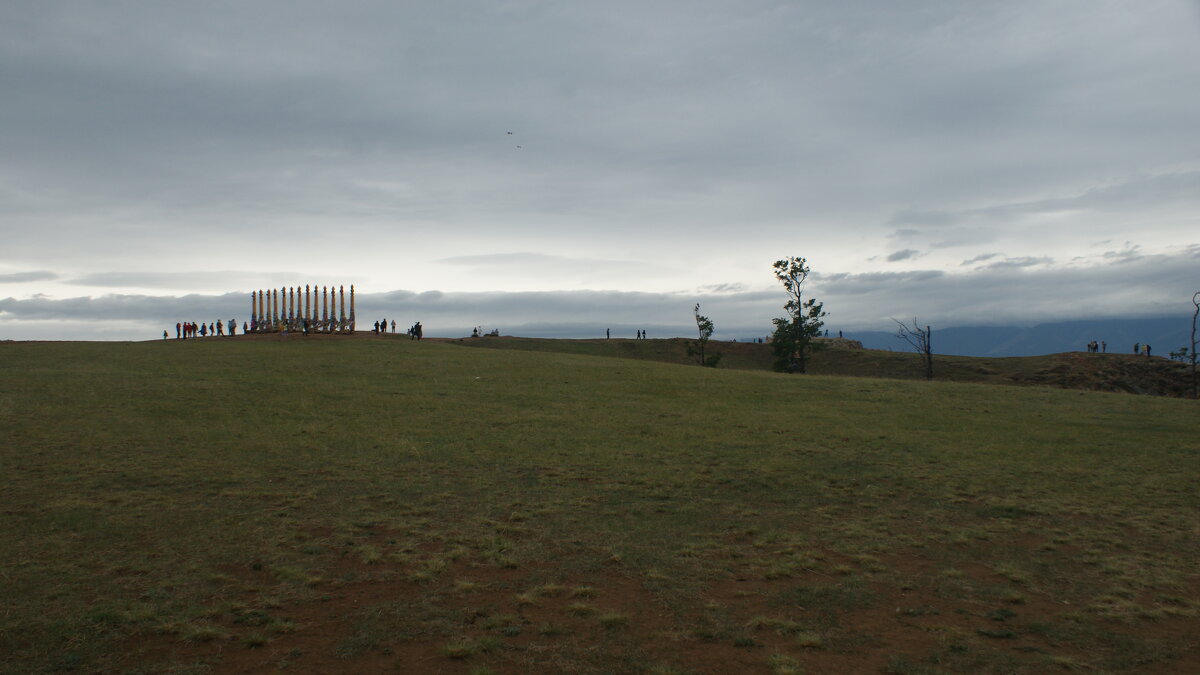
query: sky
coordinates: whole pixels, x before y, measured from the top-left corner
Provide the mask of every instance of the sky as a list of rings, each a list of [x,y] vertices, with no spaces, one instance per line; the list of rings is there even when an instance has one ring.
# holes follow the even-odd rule
[[[476,325],[510,334],[576,338],[646,329],[652,338],[695,333],[694,304],[715,322],[717,339],[765,335],[787,299],[770,268],[775,259],[801,255],[813,270],[806,293],[826,303],[828,327],[849,330],[890,329],[893,317],[944,326],[1190,314],[1200,269],[1200,1],[1174,0],[739,2],[401,1],[19,1],[0,3],[0,339],[150,339],[179,320],[248,319],[250,291],[300,285],[356,285],[358,320],[423,321],[428,335],[463,335]]]

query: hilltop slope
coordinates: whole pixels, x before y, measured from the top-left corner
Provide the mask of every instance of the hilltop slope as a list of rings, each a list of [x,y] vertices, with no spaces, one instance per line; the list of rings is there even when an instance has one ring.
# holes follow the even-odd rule
[[[941,381],[1043,386],[1188,398],[1191,390],[1190,366],[1158,357],[1148,358],[1122,354],[1093,354],[1082,351],[1039,356],[995,358],[935,355],[935,379]],[[687,358],[687,340],[681,338],[656,340],[598,339],[572,340],[506,337],[448,340],[452,344],[481,348],[570,353],[686,364],[695,363]],[[923,375],[919,357],[916,353],[839,348],[839,340],[819,341],[820,348],[814,352],[809,367],[810,374],[907,379],[922,379]],[[723,354],[720,368],[769,370],[772,362],[769,344],[712,341],[709,350]]]

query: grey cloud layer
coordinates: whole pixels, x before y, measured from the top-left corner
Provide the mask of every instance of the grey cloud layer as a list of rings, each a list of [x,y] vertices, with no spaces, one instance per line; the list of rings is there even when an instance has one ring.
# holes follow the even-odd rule
[[[28,272],[24,272],[4,274],[0,274],[0,284],[9,284],[26,283],[40,281],[45,281],[57,279],[58,275],[49,271],[32,271]]]
[[[652,214],[684,207],[687,217],[718,220],[730,215],[722,200],[708,197],[743,190],[783,198],[783,209],[807,204],[808,211],[840,209],[829,197],[856,193],[855,184],[868,183],[873,194],[914,188],[914,181],[944,181],[951,190],[976,192],[964,184],[1039,181],[1062,168],[1028,161],[1031,145],[1051,136],[1074,148],[1093,142],[1092,122],[1109,134],[1137,107],[1139,149],[1188,146],[1165,132],[1164,120],[1195,111],[1200,94],[1184,95],[1195,71],[1182,68],[1172,105],[1138,106],[1136,93],[1155,83],[1144,75],[1154,50],[1136,51],[1143,41],[1133,29],[1153,25],[1160,39],[1181,27],[1151,23],[1169,14],[1170,4],[1154,5],[1157,12],[1074,3],[1031,14],[1046,25],[1071,26],[1057,33],[1015,43],[1008,38],[1028,28],[1019,4],[1010,8],[975,6],[961,14],[939,12],[936,2],[917,9],[870,3],[863,11],[846,12],[821,3],[633,3],[580,9],[535,4],[355,2],[353,11],[335,11],[322,3],[205,4],[183,14],[178,5],[11,4],[0,15],[7,26],[0,47],[8,141],[28,170],[18,175],[18,186],[30,188],[29,207],[39,205],[35,188],[19,177],[54,176],[43,183],[77,191],[89,207],[119,203],[135,195],[154,213],[210,214],[209,227],[237,227],[219,215],[237,213],[262,218],[276,212],[384,214],[439,218],[504,213],[631,217],[627,205]],[[902,154],[910,170],[894,175],[882,148]],[[988,164],[969,164],[967,155],[999,146]],[[769,202],[738,202],[739,211],[768,208]],[[1126,95],[1114,101],[1105,89],[1119,84]],[[1006,163],[1024,162],[1024,174],[1012,176]],[[1132,22],[1127,36],[1111,14]],[[1127,135],[1111,137],[1118,153]],[[186,186],[200,178],[203,193]],[[1098,71],[1112,78],[1091,84]]]

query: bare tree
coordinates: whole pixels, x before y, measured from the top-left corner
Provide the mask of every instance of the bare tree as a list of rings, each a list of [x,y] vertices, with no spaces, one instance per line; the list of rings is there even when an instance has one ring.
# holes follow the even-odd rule
[[[897,337],[909,343],[916,352],[922,356],[926,380],[933,380],[933,362],[931,346],[931,328],[927,325],[923,330],[915,318],[911,327],[893,318],[894,322],[899,326]]]
[[[1200,316],[1200,290],[1193,295],[1192,301],[1195,307],[1192,324],[1191,337],[1191,358],[1192,380],[1192,391],[1194,399],[1200,398],[1198,395],[1197,380],[1197,356],[1196,352],[1197,346],[1197,339],[1196,335],[1197,327],[1197,317]]]

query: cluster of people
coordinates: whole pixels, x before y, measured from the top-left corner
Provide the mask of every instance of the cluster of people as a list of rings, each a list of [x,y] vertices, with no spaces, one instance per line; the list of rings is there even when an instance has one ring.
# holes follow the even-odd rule
[[[238,328],[236,319],[230,319],[227,324],[219,319],[214,323],[176,322],[176,339],[182,339],[213,336],[225,336],[227,328],[229,336],[236,335]],[[164,330],[162,339],[168,339],[168,331]],[[243,322],[242,331],[247,332],[247,325]]]
[[[1144,355],[1147,357],[1151,357],[1151,348],[1149,344],[1134,343],[1133,348],[1133,353],[1136,355]]]
[[[277,323],[261,322],[255,317],[249,322],[243,321],[239,330],[244,334],[279,331],[282,335],[292,332],[302,332],[305,336],[314,331],[333,333],[353,332],[355,326],[347,319],[311,319],[296,317],[281,320]],[[235,335],[239,332],[238,322],[233,318],[226,322],[219,320],[210,323],[180,322],[176,323],[176,339],[191,339],[216,336]],[[420,340],[423,336],[423,327],[419,321],[408,329],[408,335],[413,339]],[[373,332],[377,334],[386,334],[389,329],[388,321],[384,319],[374,323]],[[397,328],[396,320],[391,320],[390,331],[394,334]],[[163,340],[169,339],[169,330],[163,330]]]
[[[1089,353],[1098,353],[1107,351],[1107,345],[1105,341],[1098,342],[1094,340],[1088,343],[1087,348]]]

